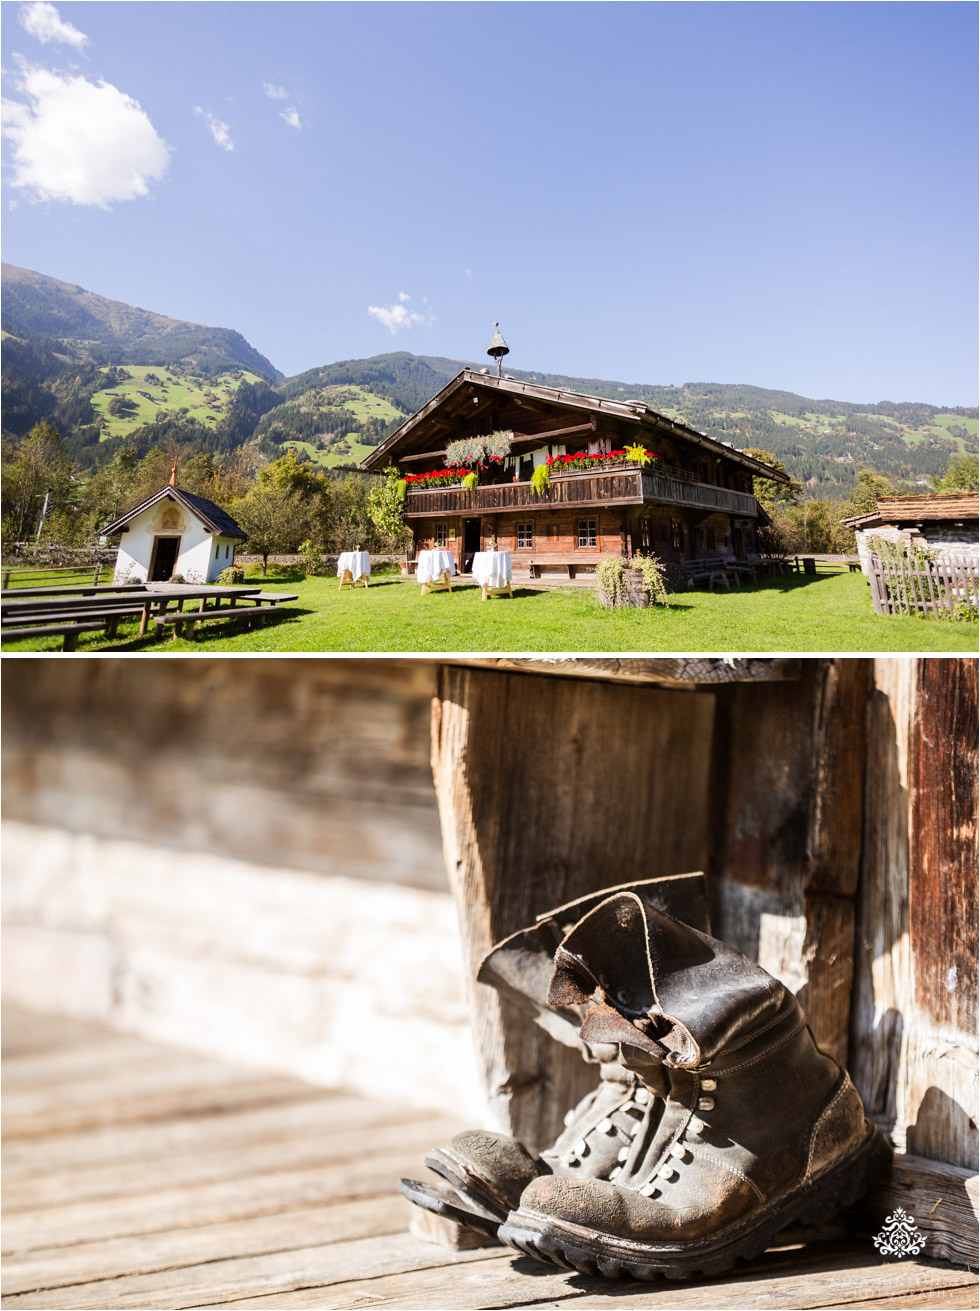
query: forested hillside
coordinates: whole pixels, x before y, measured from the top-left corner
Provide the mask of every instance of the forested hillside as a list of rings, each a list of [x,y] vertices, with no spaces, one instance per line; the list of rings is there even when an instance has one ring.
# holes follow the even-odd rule
[[[472,361],[399,353],[334,362],[287,378],[236,332],[177,320],[110,300],[59,280],[3,265],[3,431],[13,438],[23,435],[41,418],[52,421],[82,471],[102,468],[123,446],[141,457],[164,442],[220,456],[248,443],[259,458],[273,459],[291,447],[301,459],[326,467],[353,467],[405,419]],[[621,399],[635,398],[737,447],[768,450],[814,495],[840,501],[850,494],[859,470],[869,469],[910,490],[926,486],[946,469],[951,455],[977,450],[978,411],[923,403],[880,401],[867,404],[819,399],[747,385],[688,383],[678,387],[512,370],[513,377]]]

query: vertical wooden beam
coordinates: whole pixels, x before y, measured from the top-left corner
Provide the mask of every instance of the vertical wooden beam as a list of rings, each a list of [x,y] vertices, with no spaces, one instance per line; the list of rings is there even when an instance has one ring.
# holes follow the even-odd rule
[[[596,1083],[596,1073],[575,1053],[560,1046],[491,989],[471,982],[479,961],[493,943],[532,921],[535,915],[563,901],[637,878],[687,872],[703,866],[714,697],[708,693],[603,684],[580,680],[442,666],[433,711],[433,765],[449,879],[460,917],[478,1056],[489,1097],[491,1122],[538,1149],[554,1139],[565,1111]]]
[[[867,801],[853,1026],[855,1080],[869,1110],[890,1122],[897,1143],[922,1156],[970,1169],[977,1167],[976,1087],[977,945],[977,662],[970,659],[876,659],[867,780]]]
[[[756,959],[794,991],[805,1008],[818,1042],[841,1062],[847,1062],[854,935],[854,901],[859,877],[864,793],[865,720],[870,664],[862,659],[805,660],[802,679],[793,683],[733,686],[719,691],[714,778],[716,824],[711,865],[718,935]]]

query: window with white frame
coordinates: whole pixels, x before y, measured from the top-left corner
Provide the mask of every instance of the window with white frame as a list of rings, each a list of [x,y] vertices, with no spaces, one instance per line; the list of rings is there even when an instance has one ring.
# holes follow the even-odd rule
[[[578,545],[580,548],[589,547],[595,547],[597,544],[597,521],[593,519],[578,520]]]
[[[515,543],[516,549],[533,549],[533,523],[529,522],[525,522],[516,524],[515,533]]]
[[[434,535],[434,540],[436,548],[444,548],[448,545],[449,537],[449,531],[448,524],[440,523],[435,526]]]

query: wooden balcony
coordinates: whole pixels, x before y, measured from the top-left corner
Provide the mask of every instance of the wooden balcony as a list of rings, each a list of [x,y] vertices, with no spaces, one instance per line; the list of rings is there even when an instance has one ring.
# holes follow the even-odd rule
[[[698,482],[682,475],[621,465],[609,470],[589,470],[552,476],[551,487],[542,495],[537,495],[530,481],[487,486],[469,490],[459,487],[408,492],[405,501],[405,518],[498,513],[527,509],[554,508],[567,505],[584,506],[613,506],[649,503],[676,505],[725,512],[754,518],[757,514],[757,503],[753,495]]]

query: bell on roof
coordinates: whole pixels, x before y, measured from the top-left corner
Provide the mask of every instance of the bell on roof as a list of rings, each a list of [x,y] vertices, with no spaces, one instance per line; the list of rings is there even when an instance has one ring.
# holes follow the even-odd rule
[[[495,332],[486,353],[490,356],[496,358],[497,366],[497,375],[499,378],[501,371],[501,360],[503,356],[509,353],[509,348],[499,332],[499,324],[496,320],[494,324]]]

